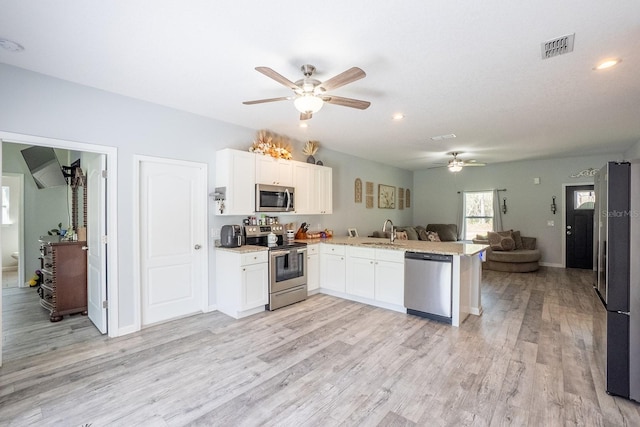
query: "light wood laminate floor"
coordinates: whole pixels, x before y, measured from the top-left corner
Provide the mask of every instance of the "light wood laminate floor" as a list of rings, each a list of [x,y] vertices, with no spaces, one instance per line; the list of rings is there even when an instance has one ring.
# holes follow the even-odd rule
[[[325,295],[316,295],[303,302],[278,310],[236,320],[215,311],[146,328],[141,332],[114,339],[101,336],[85,316],[69,316],[59,323],[49,323],[33,289],[4,289],[4,365],[0,370],[0,425],[76,426],[81,425],[218,426],[465,426],[565,426],[640,426],[640,405],[605,394],[602,375],[593,361],[591,328],[593,304],[590,271],[543,268],[536,273],[514,274],[484,271],[482,292],[483,316],[471,316],[458,328]]]

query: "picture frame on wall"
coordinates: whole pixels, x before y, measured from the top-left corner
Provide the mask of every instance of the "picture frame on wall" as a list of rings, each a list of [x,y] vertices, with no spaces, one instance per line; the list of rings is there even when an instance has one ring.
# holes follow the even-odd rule
[[[395,195],[396,187],[382,184],[379,184],[378,193],[378,208],[387,209],[395,209]]]

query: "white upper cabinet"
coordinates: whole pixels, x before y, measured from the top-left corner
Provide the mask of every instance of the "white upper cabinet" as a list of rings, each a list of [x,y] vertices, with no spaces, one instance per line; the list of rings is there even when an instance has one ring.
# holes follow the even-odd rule
[[[293,173],[295,189],[295,201],[296,213],[303,214],[328,214],[332,213],[332,168],[300,162],[294,162]]]
[[[298,214],[314,214],[318,213],[316,198],[315,181],[315,167],[309,164],[300,162],[295,162],[293,166],[293,177],[295,184],[295,212]]]
[[[255,155],[256,183],[263,184],[289,186],[294,186],[293,173],[293,161],[281,159],[277,159],[270,156],[260,155]]]
[[[317,206],[317,213],[324,214],[332,214],[332,170],[330,167],[316,166],[315,183]]]
[[[255,211],[255,184],[280,185],[294,187],[295,191],[295,214],[332,214],[332,168],[298,161],[279,159],[246,151],[230,149],[224,149],[216,152],[216,188],[225,187],[225,201],[216,203],[216,215],[252,215]]]
[[[216,152],[216,188],[225,187],[225,201],[216,203],[216,214],[221,215],[248,215],[255,211],[255,154],[239,150],[225,149]]]

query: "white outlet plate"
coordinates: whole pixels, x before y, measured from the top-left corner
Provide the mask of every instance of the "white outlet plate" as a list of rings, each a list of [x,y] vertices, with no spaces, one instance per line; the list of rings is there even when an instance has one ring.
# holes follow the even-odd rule
[[[547,224],[550,227],[554,227],[555,225],[555,224],[554,220],[549,220],[548,219]]]

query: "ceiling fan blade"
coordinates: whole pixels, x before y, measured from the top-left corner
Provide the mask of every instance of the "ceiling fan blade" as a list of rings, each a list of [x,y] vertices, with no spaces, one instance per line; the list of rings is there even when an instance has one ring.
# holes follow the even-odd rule
[[[300,113],[300,120],[307,120],[312,118],[312,113],[310,112],[302,112],[304,113]]]
[[[256,67],[255,70],[269,77],[283,85],[295,91],[298,90],[302,90],[301,88],[291,81],[285,77],[270,68],[266,67]]]
[[[355,108],[363,110],[368,108],[371,103],[367,101],[364,101],[351,98],[347,98],[331,95],[333,96],[326,96],[321,98],[326,102],[332,104]]]
[[[248,105],[271,102],[286,100],[288,100],[292,98],[290,97],[277,97],[279,98],[274,98],[264,99],[249,101],[244,101],[243,104]]]
[[[337,88],[347,84],[365,77],[366,73],[361,69],[357,67],[353,67],[349,69],[320,84],[321,85],[317,86],[325,91],[330,91]]]

